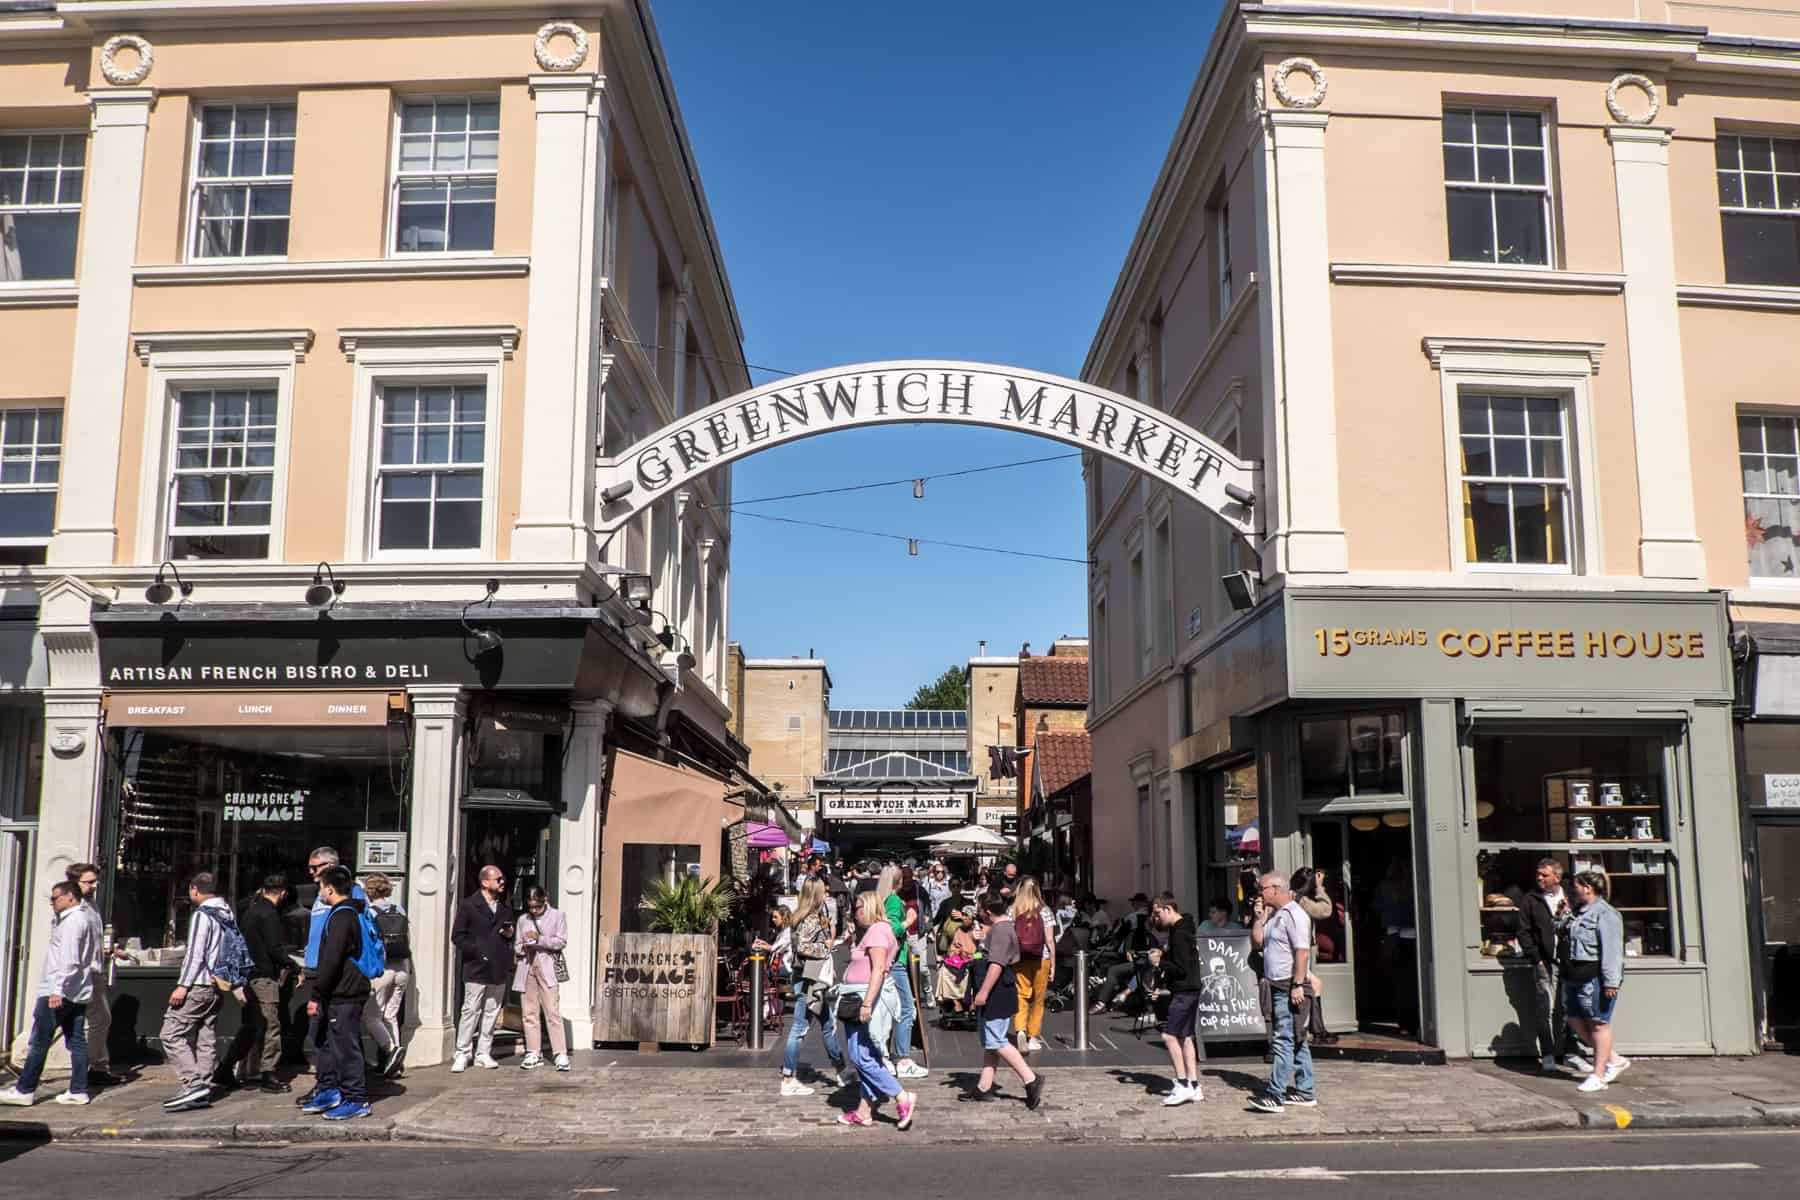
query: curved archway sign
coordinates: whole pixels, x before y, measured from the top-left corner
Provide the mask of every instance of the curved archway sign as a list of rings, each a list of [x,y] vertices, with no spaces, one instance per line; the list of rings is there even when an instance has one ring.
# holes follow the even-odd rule
[[[1159,479],[1211,510],[1247,540],[1253,535],[1260,470],[1184,424],[1133,399],[1059,376],[984,364],[927,360],[860,364],[808,373],[745,391],[681,418],[599,466],[600,531],[611,531],[694,478],[750,454],[805,437],[851,428],[902,423],[970,424],[1034,434],[1102,455]]]

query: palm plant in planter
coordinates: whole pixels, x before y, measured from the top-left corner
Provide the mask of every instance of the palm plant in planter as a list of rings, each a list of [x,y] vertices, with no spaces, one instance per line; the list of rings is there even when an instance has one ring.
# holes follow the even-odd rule
[[[737,899],[730,883],[724,880],[704,879],[683,872],[673,882],[654,880],[646,889],[640,902],[640,909],[649,914],[648,924],[650,931],[677,934],[714,934],[719,923],[729,916]]]

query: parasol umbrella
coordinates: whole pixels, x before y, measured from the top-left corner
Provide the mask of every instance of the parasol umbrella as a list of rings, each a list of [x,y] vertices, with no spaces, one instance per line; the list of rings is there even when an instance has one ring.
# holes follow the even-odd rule
[[[1012,846],[1012,841],[979,825],[970,824],[959,828],[921,836],[915,840],[947,848],[1004,849]]]

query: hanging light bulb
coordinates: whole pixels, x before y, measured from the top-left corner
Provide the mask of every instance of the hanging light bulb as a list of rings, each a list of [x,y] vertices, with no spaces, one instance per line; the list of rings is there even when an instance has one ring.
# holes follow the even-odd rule
[[[919,553],[919,543],[917,538],[908,538],[908,547],[909,555],[916,557]]]
[[[924,499],[925,478],[918,478],[913,481],[913,494],[916,499]]]

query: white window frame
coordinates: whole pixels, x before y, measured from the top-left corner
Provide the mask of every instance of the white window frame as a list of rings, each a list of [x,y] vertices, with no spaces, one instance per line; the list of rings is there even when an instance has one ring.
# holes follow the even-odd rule
[[[1173,652],[1175,634],[1173,621],[1174,601],[1174,533],[1172,523],[1172,503],[1169,493],[1159,489],[1153,498],[1148,518],[1148,569],[1150,636],[1150,666],[1153,671],[1168,661]]]
[[[1154,649],[1152,641],[1150,593],[1153,586],[1145,543],[1145,518],[1139,517],[1128,530],[1122,543],[1128,570],[1128,581],[1131,585],[1132,629],[1131,658],[1134,684],[1148,676],[1152,668]]]
[[[1096,714],[1104,713],[1111,703],[1110,673],[1110,640],[1108,590],[1109,574],[1103,568],[1093,574],[1090,580],[1092,636],[1090,647],[1090,694],[1093,700],[1092,711]]]
[[[282,416],[278,387],[254,383],[226,386],[185,382],[174,387],[170,405],[171,419],[166,422],[168,445],[165,449],[167,478],[161,538],[164,556],[173,561],[266,561],[270,555],[255,559],[208,558],[191,560],[175,557],[172,542],[179,537],[205,536],[209,531],[224,536],[265,536],[273,549],[275,529],[273,497],[274,461],[266,468],[250,468],[247,464],[240,468],[210,468],[184,470],[178,466],[181,397],[187,393],[268,390],[277,392],[272,454],[279,456]],[[178,529],[176,525],[178,480],[184,476],[245,475],[267,474],[271,479],[270,522],[263,526],[219,526],[200,531]],[[209,427],[216,434],[219,425]]]
[[[1737,167],[1729,171],[1717,165],[1715,145],[1715,196],[1719,177],[1728,173],[1738,177],[1740,204],[1727,206],[1722,197],[1717,201],[1721,216],[1721,253],[1724,245],[1723,216],[1728,215],[1761,218],[1785,218],[1791,221],[1800,221],[1800,209],[1781,207],[1782,187],[1780,179],[1784,173],[1770,172],[1771,186],[1776,206],[1771,208],[1751,207],[1742,202],[1747,196],[1745,176],[1764,172],[1746,170],[1742,142],[1747,139],[1790,143],[1800,147],[1800,134],[1790,128],[1785,134],[1755,130],[1727,129],[1716,132],[1715,142],[1731,137],[1737,144]],[[1785,286],[1800,286],[1799,280]],[[1784,286],[1779,284],[1748,286]]]
[[[148,368],[134,559],[141,563],[161,562],[167,557],[172,490],[170,484],[178,393],[189,389],[275,387],[277,424],[268,550],[265,558],[200,560],[208,563],[283,562],[297,362],[302,361],[313,337],[309,329],[244,332],[231,331],[133,334],[136,353]]]
[[[1469,570],[1538,571],[1569,574],[1574,559],[1575,503],[1569,407],[1565,393],[1508,388],[1492,390],[1466,386],[1459,390],[1459,453],[1458,498],[1465,487],[1499,485],[1509,488],[1509,538],[1516,532],[1513,528],[1514,509],[1510,489],[1517,486],[1557,486],[1563,489],[1561,520],[1568,564],[1548,563],[1510,563],[1468,562]],[[1461,467],[1461,439],[1475,435],[1473,431],[1461,427],[1461,401],[1475,398],[1489,402],[1489,427],[1486,435],[1494,446],[1501,438],[1514,439],[1515,435],[1493,433],[1492,400],[1509,398],[1548,401],[1555,405],[1557,422],[1556,440],[1560,445],[1564,472],[1560,477],[1528,475],[1514,476],[1472,474]],[[1516,437],[1526,443],[1529,457],[1529,442],[1551,440],[1540,435],[1532,435],[1527,424],[1526,432]],[[1467,517],[1465,513],[1464,550],[1467,554]],[[1515,556],[1519,547],[1509,542]]]
[[[1423,342],[1430,361],[1439,371],[1442,405],[1447,532],[1452,570],[1474,574],[1515,576],[1521,579],[1604,574],[1603,544],[1598,520],[1597,481],[1591,378],[1599,370],[1601,343],[1426,337]],[[1557,395],[1562,399],[1566,433],[1572,444],[1565,449],[1572,513],[1568,565],[1472,563],[1468,560],[1463,530],[1460,410],[1459,399],[1463,391],[1505,394]]]
[[[1753,417],[1761,421],[1772,419],[1786,420],[1796,425],[1796,435],[1800,438],[1800,410],[1765,407],[1742,407],[1734,415],[1734,436],[1736,421]],[[1789,576],[1751,574],[1748,552],[1746,548],[1746,576],[1752,586],[1760,588],[1779,588],[1800,590],[1800,573]],[[1800,506],[1800,495],[1787,496],[1768,492],[1752,493],[1742,488],[1742,453],[1741,448],[1738,453],[1740,493],[1746,505],[1745,520],[1748,521],[1747,502],[1752,499],[1795,501]],[[1765,431],[1761,455],[1766,473],[1768,455]]]
[[[74,282],[79,269],[80,242],[82,219],[89,182],[87,170],[88,149],[92,135],[85,129],[56,128],[32,129],[0,129],[0,137],[27,137],[29,154],[29,139],[44,137],[78,137],[83,144],[83,157],[79,167],[73,168],[82,174],[82,200],[72,203],[31,203],[22,196],[18,204],[0,204],[0,216],[66,213],[74,212],[77,217],[76,257],[69,276],[37,279],[0,280],[0,290],[25,287],[40,287],[48,284]],[[56,171],[59,197],[61,189],[62,176],[69,166],[60,162],[60,147]],[[34,171],[27,162],[26,182]]]
[[[33,481],[25,483],[0,483],[0,495],[38,494],[49,493],[53,498],[53,518],[52,529],[41,536],[12,536],[0,537],[0,546],[19,547],[48,546],[54,533],[54,509],[62,478],[63,444],[67,436],[66,413],[63,405],[38,402],[29,402],[0,406],[0,425],[14,413],[34,413],[34,436],[36,424],[46,412],[56,413],[63,423],[62,436],[56,444],[55,457],[58,463],[56,483],[45,485],[35,481],[36,467],[51,456],[40,452],[44,444],[33,437],[31,459]]]
[[[1554,271],[1558,266],[1558,232],[1551,111],[1547,107],[1527,102],[1505,103],[1456,102],[1446,99],[1441,116],[1454,112],[1471,113],[1471,141],[1467,143],[1476,162],[1475,171],[1479,175],[1479,145],[1474,119],[1483,113],[1502,113],[1508,117],[1508,152],[1510,169],[1512,148],[1510,117],[1514,114],[1538,117],[1544,163],[1544,182],[1540,185],[1481,182],[1477,180],[1452,181],[1442,167],[1443,146],[1466,144],[1447,142],[1441,119],[1439,127],[1440,174],[1445,194],[1446,261],[1462,266]],[[1540,195],[1544,222],[1545,259],[1543,263],[1509,263],[1500,260],[1498,250],[1498,216],[1490,199],[1495,258],[1479,260],[1449,258],[1449,192],[1470,191],[1531,193]]]
[[[516,326],[394,328],[390,329],[339,329],[340,345],[354,364],[349,498],[345,536],[346,557],[351,561],[388,562],[479,561],[498,557],[499,515],[499,476],[505,419],[504,362],[511,357],[519,336]],[[478,383],[486,387],[486,423],[482,469],[482,533],[478,547],[450,550],[379,550],[379,406],[385,385],[416,385],[428,383]]]
[[[495,253],[493,245],[484,250],[453,250],[448,248],[448,225],[446,225],[446,249],[439,251],[402,250],[397,244],[400,231],[399,217],[401,184],[410,180],[470,181],[491,180],[495,191],[495,240],[498,241],[499,142],[502,131],[497,131],[495,168],[491,171],[448,171],[404,172],[401,168],[402,130],[405,106],[431,103],[433,107],[435,130],[437,105],[460,102],[466,106],[476,102],[502,104],[498,93],[469,94],[396,97],[391,114],[392,127],[387,216],[386,256],[395,259],[492,257]]]
[[[289,254],[271,255],[244,254],[234,255],[205,255],[200,253],[200,236],[202,208],[201,193],[204,185],[243,186],[252,187],[259,183],[270,184],[285,181],[290,189],[288,224],[290,253],[292,248],[293,222],[293,188],[298,176],[291,172],[285,175],[202,177],[200,172],[203,150],[204,119],[206,111],[214,109],[267,108],[292,104],[295,110],[295,164],[297,168],[299,123],[297,100],[219,98],[193,105],[191,122],[192,130],[187,202],[188,216],[186,223],[183,261],[189,263],[212,263],[245,262],[268,263],[288,261]]]
[[[1228,196],[1223,198],[1214,210],[1214,236],[1216,240],[1215,257],[1217,264],[1216,282],[1218,305],[1218,320],[1222,324],[1235,298],[1230,239],[1230,205]]]

